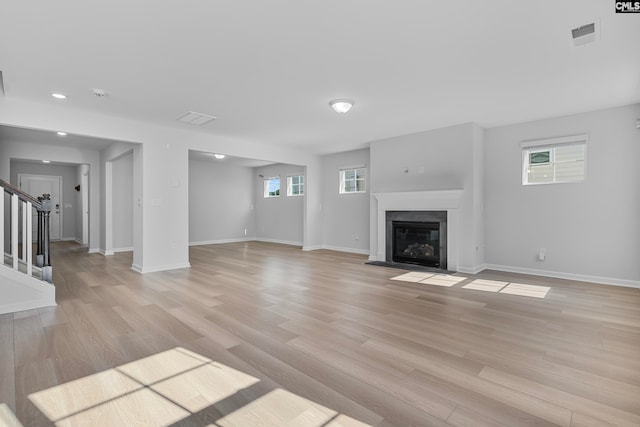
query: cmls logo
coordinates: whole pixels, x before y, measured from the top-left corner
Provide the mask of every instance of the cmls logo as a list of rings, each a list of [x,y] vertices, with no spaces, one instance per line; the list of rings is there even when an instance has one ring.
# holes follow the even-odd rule
[[[640,1],[615,1],[615,13],[640,13]]]

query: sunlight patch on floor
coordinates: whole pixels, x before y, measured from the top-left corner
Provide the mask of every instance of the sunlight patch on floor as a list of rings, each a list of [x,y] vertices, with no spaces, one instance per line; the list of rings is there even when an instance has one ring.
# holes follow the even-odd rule
[[[532,285],[484,279],[475,279],[461,288],[486,292],[498,293],[538,298],[545,298],[551,288],[544,286]],[[389,280],[426,284],[447,287],[451,287],[467,279],[466,277],[422,272],[409,272],[407,273],[393,277]]]
[[[216,424],[222,427],[267,426],[330,426],[334,427],[345,426],[366,426],[368,425],[346,416],[297,395],[281,389],[276,389],[257,399],[238,410],[218,420]]]
[[[497,281],[481,279],[477,279],[463,286],[463,288],[483,291],[490,292],[498,292],[508,284],[508,282]]]
[[[531,285],[516,283],[512,283],[500,291],[501,293],[508,294],[531,297],[538,298],[545,298],[545,297],[551,288],[550,287],[542,286]]]
[[[391,278],[390,280],[410,282],[433,285],[437,286],[450,287],[467,279],[464,277],[454,276],[450,275],[438,274],[423,272],[410,272]]]
[[[227,415],[216,421],[212,426],[236,426],[255,425],[279,427],[284,425],[317,427],[328,426],[367,426],[360,422],[302,397],[281,389],[274,389],[260,396],[248,389],[261,380],[181,347],[177,347],[124,365],[33,393],[27,397],[58,427],[102,425],[113,427],[139,425],[150,426],[170,426],[183,421],[216,404],[222,405]],[[7,406],[2,404],[0,408],[0,426],[22,427]]]
[[[1,402],[0,407],[0,426],[5,427],[24,427],[15,416],[7,404]]]

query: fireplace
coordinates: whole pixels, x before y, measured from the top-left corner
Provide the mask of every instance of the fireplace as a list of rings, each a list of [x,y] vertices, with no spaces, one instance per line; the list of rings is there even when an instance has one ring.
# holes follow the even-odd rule
[[[438,222],[414,222],[392,221],[392,233],[393,237],[392,246],[392,261],[405,263],[421,265],[440,268],[440,226]]]
[[[386,253],[387,262],[419,265],[447,270],[447,211],[386,211],[386,217],[387,248]]]

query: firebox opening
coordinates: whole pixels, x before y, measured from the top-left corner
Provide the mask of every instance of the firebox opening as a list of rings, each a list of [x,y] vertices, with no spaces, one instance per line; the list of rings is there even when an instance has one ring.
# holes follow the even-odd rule
[[[393,262],[398,262],[422,265],[432,267],[442,268],[440,255],[441,247],[440,224],[437,222],[413,222],[395,221],[392,223],[393,231],[392,258]]]

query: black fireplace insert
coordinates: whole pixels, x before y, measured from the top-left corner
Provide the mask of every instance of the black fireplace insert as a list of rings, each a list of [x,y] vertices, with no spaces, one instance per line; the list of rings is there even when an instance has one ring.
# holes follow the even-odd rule
[[[397,262],[422,265],[430,267],[445,268],[446,270],[446,265],[441,265],[441,237],[440,222],[435,222],[392,221],[392,258],[393,262]]]

